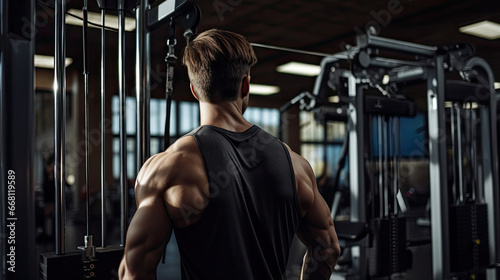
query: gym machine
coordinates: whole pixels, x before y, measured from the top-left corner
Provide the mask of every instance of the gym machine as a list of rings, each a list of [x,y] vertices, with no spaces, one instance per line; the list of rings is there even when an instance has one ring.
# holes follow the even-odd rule
[[[170,105],[172,96],[173,68],[176,61],[174,50],[176,43],[175,25],[180,22],[186,29],[184,35],[188,40],[200,22],[201,12],[194,0],[167,0],[151,6],[147,0],[97,0],[101,13],[101,121],[104,128],[105,117],[105,42],[106,36],[105,19],[107,11],[118,11],[118,85],[120,109],[119,140],[120,146],[120,245],[108,245],[106,241],[106,207],[105,200],[106,188],[104,178],[106,171],[103,163],[101,167],[101,247],[95,247],[89,228],[89,162],[88,143],[89,125],[88,121],[90,111],[88,97],[89,92],[88,83],[89,74],[88,69],[87,36],[87,0],[83,4],[83,46],[85,102],[86,180],[86,205],[87,231],[84,237],[84,246],[78,247],[78,251],[67,252],[65,246],[65,214],[66,210],[63,184],[65,176],[65,105],[65,38],[65,0],[56,0],[55,11],[55,65],[54,69],[55,129],[55,167],[56,189],[56,252],[40,254],[40,275],[42,279],[114,279],[117,275],[119,263],[123,255],[128,221],[128,199],[126,146],[127,142],[125,106],[125,89],[127,85],[125,79],[125,13],[135,10],[136,18],[136,64],[137,134],[137,166],[141,166],[150,155],[149,144],[149,127],[150,37],[150,33],[168,22],[170,29],[168,42],[169,50],[166,58],[167,66],[167,84],[166,88],[167,112],[170,112]],[[167,114],[165,137],[165,143],[169,142],[169,114]],[[104,164],[105,154],[104,145],[101,145],[101,159]],[[101,143],[104,143],[105,135],[103,130],[101,134]]]
[[[494,80],[492,72],[486,61],[474,56],[475,50],[471,44],[457,44],[439,47],[418,44],[380,37],[371,30],[356,38],[356,45],[343,52],[324,57],[312,96],[304,92],[282,107],[284,109],[301,101],[301,109],[317,111],[326,105],[328,86],[340,96],[340,103],[347,107],[350,204],[349,209],[349,223],[335,223],[341,245],[349,248],[350,255],[349,268],[334,272],[331,279],[404,279],[406,271],[412,267],[412,258],[408,251],[406,211],[408,207],[401,192],[400,117],[414,117],[418,109],[411,96],[416,91],[425,96],[427,106],[418,110],[426,111],[426,139],[422,145],[428,161],[430,226],[430,257],[432,279],[498,279],[500,272],[500,236],[497,144],[496,107],[497,98],[493,86]],[[331,213],[336,213],[337,207],[334,202]],[[340,68],[346,64],[350,65],[348,70]]]

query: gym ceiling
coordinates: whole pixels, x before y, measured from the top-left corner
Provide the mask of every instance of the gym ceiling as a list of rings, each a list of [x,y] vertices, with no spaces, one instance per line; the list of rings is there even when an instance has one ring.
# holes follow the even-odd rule
[[[365,32],[367,26],[374,25],[380,29],[379,36],[434,46],[448,45],[459,42],[469,42],[475,46],[477,55],[487,60],[494,72],[497,82],[500,82],[500,39],[487,39],[461,33],[458,28],[474,23],[487,20],[500,24],[500,2],[491,0],[367,0],[355,1],[328,0],[312,1],[284,0],[251,1],[246,0],[201,0],[197,2],[203,14],[197,32],[213,28],[229,30],[245,35],[250,42],[268,45],[322,53],[336,53],[341,51],[348,45],[355,45],[355,35]],[[281,89],[278,93],[267,96],[253,96],[250,106],[269,107],[279,107],[301,92],[312,90],[315,78],[276,72],[276,67],[291,61],[319,65],[322,57],[277,50],[255,47],[259,63],[252,69],[251,78],[252,83],[276,86]],[[168,25],[152,32],[151,45],[152,97],[164,98],[164,76],[165,64],[164,59],[167,53],[166,40],[168,36]],[[53,55],[53,17],[47,5],[39,3],[37,7],[36,54]],[[82,75],[82,35],[80,26],[67,25],[67,57],[73,58],[73,62],[67,69],[68,75]],[[89,28],[90,62],[90,87],[91,97],[99,98],[100,53],[100,29]],[[107,38],[107,90],[113,94],[117,94],[116,70],[117,66],[117,32],[109,31]],[[135,60],[135,35],[133,31],[127,33],[126,67],[127,75],[127,95],[133,96]],[[189,92],[187,74],[179,59],[175,72],[174,99],[194,101]],[[185,30],[179,25],[177,29],[177,39],[176,54],[180,59],[185,42],[182,34]],[[68,9],[82,10],[82,1],[70,0],[66,3]],[[89,1],[89,11],[99,13],[96,1]],[[39,0],[45,3],[53,5],[53,1]],[[163,1],[159,0],[151,4],[156,5]],[[133,13],[129,13],[128,17],[134,18]],[[111,10],[108,14],[117,14]],[[41,69],[37,72],[49,71]]]

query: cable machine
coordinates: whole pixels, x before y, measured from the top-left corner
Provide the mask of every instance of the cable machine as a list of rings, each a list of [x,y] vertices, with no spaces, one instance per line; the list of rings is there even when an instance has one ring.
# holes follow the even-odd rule
[[[408,207],[401,191],[401,145],[400,118],[415,117],[418,108],[405,89],[419,85],[418,91],[425,92],[426,108],[419,108],[425,112],[427,137],[423,145],[429,174],[428,223],[429,227],[431,279],[498,279],[500,259],[500,235],[496,114],[496,95],[493,87],[494,77],[486,61],[474,56],[475,50],[471,44],[457,44],[439,47],[422,45],[380,37],[371,30],[355,39],[358,44],[341,53],[326,56],[321,63],[321,72],[317,78],[312,98],[307,92],[300,94],[282,107],[282,112],[294,104],[301,103],[301,109],[317,111],[326,108],[329,86],[339,95],[342,104],[347,106],[350,209],[349,223],[334,221],[341,245],[349,251],[348,268],[334,272],[331,279],[402,279],[414,263],[408,249],[406,212]],[[332,203],[332,213],[336,213],[339,204]],[[454,73],[460,75],[461,80],[452,79]],[[347,70],[340,68],[347,63],[351,67]]]
[[[370,250],[360,249],[359,255],[353,256],[354,274],[362,279],[389,279],[406,270],[405,235],[404,219],[398,216],[398,209],[404,204],[400,192],[398,168],[398,116],[415,114],[416,105],[401,99],[399,93],[410,84],[425,84],[427,93],[427,149],[429,165],[430,215],[432,268],[432,279],[497,279],[499,259],[499,205],[496,118],[496,100],[491,69],[483,59],[474,56],[474,48],[466,43],[440,47],[426,46],[379,37],[368,31],[368,35],[357,36],[357,45],[351,50],[356,53],[350,61],[351,70],[343,72],[349,95],[350,149],[349,156],[351,203],[351,221],[370,223]],[[376,135],[378,147],[371,147],[365,143],[370,135]],[[458,81],[447,78],[446,74],[457,70],[463,79]],[[375,98],[366,93],[367,88],[380,92],[382,97]],[[390,55],[409,56],[408,60],[390,58]],[[376,160],[366,158],[377,150]],[[446,109],[445,102],[454,104],[451,109]],[[392,165],[387,163],[392,148]],[[373,209],[366,209],[368,202],[372,203]],[[378,215],[373,216],[374,209],[378,210]],[[322,101],[326,96],[318,96]]]
[[[89,204],[89,116],[91,109],[89,105],[89,78],[88,63],[87,12],[88,8],[86,0],[83,3],[83,73],[85,102],[86,206],[87,229],[84,238],[84,246],[78,247],[79,251],[67,252],[65,246],[65,219],[66,207],[64,197],[63,178],[65,178],[65,149],[64,145],[65,127],[65,103],[64,98],[66,90],[65,81],[65,26],[64,22],[66,10],[65,1],[57,0],[55,7],[55,55],[56,65],[54,69],[55,83],[55,129],[56,185],[56,252],[40,255],[41,279],[111,279],[116,276],[118,266],[123,254],[125,244],[128,221],[127,151],[126,114],[126,104],[125,95],[127,83],[125,77],[126,44],[125,39],[125,13],[135,10],[136,20],[136,58],[135,63],[137,111],[137,166],[140,167],[150,156],[149,140],[150,58],[150,33],[168,22],[170,32],[167,42],[169,49],[166,59],[167,65],[166,102],[167,118],[165,122],[165,149],[169,143],[170,104],[172,99],[174,66],[176,61],[174,50],[176,43],[175,25],[180,22],[186,30],[184,37],[188,40],[195,31],[201,17],[201,12],[195,0],[167,0],[151,7],[148,0],[123,0],[113,1],[97,0],[101,12],[101,106],[100,111],[102,128],[101,135],[101,144],[105,141],[105,93],[106,70],[105,63],[106,53],[105,49],[106,33],[105,20],[107,11],[118,11],[118,86],[120,109],[119,137],[120,165],[120,245],[108,245],[106,238],[106,186],[104,176],[106,172],[104,163],[105,157],[104,145],[101,145],[101,246],[96,248],[89,226],[90,219]]]

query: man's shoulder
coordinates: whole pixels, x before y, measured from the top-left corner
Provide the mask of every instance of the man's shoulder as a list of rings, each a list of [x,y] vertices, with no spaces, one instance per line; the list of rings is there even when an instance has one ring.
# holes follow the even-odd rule
[[[297,153],[292,150],[286,143],[282,142],[284,144],[288,151],[290,155],[291,160],[294,167],[294,169],[298,169],[300,170],[295,170],[296,172],[299,171],[307,170],[311,169],[312,170],[308,161],[303,157]]]
[[[182,137],[177,140],[164,152],[166,157],[171,156],[178,156],[179,154],[188,155],[195,155],[199,153],[199,149],[195,138],[193,135],[187,135]]]
[[[142,182],[147,182],[161,188],[169,186],[169,181],[173,181],[178,177],[193,172],[193,169],[199,169],[199,163],[203,162],[200,160],[201,156],[195,138],[190,136],[186,136],[179,139],[175,142],[165,151],[157,154],[148,159],[141,169],[138,176],[137,181],[138,185]]]
[[[201,157],[201,154],[197,142],[193,136],[184,136],[176,141],[165,151],[159,154],[157,160],[163,167],[177,172],[181,172],[192,167],[192,163]]]

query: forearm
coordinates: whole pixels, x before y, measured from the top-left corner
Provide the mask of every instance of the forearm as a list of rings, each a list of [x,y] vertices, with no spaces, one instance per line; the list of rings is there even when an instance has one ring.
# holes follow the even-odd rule
[[[330,278],[339,256],[340,251],[336,248],[331,247],[327,248],[322,248],[316,247],[314,250],[310,247],[305,254],[303,263],[301,276],[301,280],[309,280],[330,279]]]

